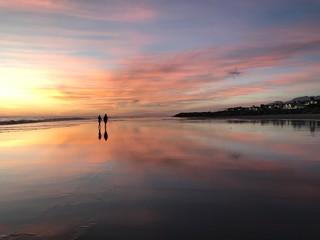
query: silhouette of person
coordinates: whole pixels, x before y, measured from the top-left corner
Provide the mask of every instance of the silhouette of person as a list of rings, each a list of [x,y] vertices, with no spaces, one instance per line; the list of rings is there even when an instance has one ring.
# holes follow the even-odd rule
[[[108,118],[107,114],[105,114],[104,117],[104,122],[106,126],[108,119]]]
[[[105,128],[104,137],[104,138],[106,142],[108,138],[108,134]]]
[[[100,141],[102,137],[100,125],[98,128],[99,133],[98,131],[98,138]]]
[[[100,115],[98,117],[98,122],[99,126],[100,126],[102,119]]]

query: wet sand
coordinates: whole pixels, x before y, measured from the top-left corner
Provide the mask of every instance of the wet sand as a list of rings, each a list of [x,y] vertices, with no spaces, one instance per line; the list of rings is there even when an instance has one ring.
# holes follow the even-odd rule
[[[195,120],[197,119],[202,120],[207,119],[211,119],[215,120],[215,119],[219,120],[230,119],[235,119],[254,120],[313,120],[317,121],[320,120],[320,114],[285,114],[281,115],[255,115],[239,116],[235,116],[207,117],[179,117],[177,118],[184,119],[190,119]]]
[[[245,116],[239,116],[235,117],[235,116],[229,118],[232,119],[246,119],[269,120],[320,120],[320,114],[287,114],[285,115],[263,115]]]
[[[105,127],[98,128],[96,121],[70,125],[60,122],[48,128],[47,124],[30,124],[30,129],[25,126],[0,134],[0,240],[47,240],[160,239],[294,239],[320,239],[319,225],[320,221],[320,163],[319,158],[320,122],[307,121],[303,124],[288,120],[282,126],[269,121],[260,121],[264,124],[256,124],[251,121],[188,121],[136,120],[112,121]],[[106,140],[105,133],[109,136]]]
[[[320,120],[320,114],[285,114],[281,115],[257,115],[237,116],[231,116],[211,117],[177,117],[181,119],[185,119],[198,120],[196,119],[202,120],[207,119],[214,120],[235,119],[254,120],[313,120],[317,121]]]

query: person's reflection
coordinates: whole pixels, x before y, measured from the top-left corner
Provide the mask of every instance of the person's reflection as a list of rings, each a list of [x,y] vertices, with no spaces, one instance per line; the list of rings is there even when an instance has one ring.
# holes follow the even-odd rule
[[[102,136],[101,131],[101,127],[99,125],[98,130],[98,139],[101,140]]]
[[[108,138],[108,134],[106,129],[105,127],[104,138],[106,142]]]
[[[105,123],[104,132],[104,137],[105,141],[107,141],[109,136],[108,137],[107,128],[107,127]],[[98,139],[101,140],[102,136],[101,130],[101,126],[99,123],[98,128]]]

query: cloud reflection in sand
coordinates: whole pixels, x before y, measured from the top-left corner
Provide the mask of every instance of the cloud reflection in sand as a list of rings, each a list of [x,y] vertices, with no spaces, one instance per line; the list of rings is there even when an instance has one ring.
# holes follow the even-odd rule
[[[112,122],[108,127],[109,141],[98,141],[96,124],[87,123],[77,126],[20,132],[2,133],[0,148],[0,176],[1,180],[0,205],[0,229],[5,232],[13,231],[34,233],[38,237],[44,236],[59,237],[76,234],[79,226],[94,223],[90,228],[95,229],[104,224],[115,224],[121,226],[151,226],[168,221],[180,221],[180,205],[191,208],[189,213],[194,214],[201,218],[201,212],[211,207],[229,205],[237,212],[238,204],[230,200],[248,198],[259,206],[260,201],[286,201],[301,204],[311,204],[320,199],[318,188],[320,181],[319,162],[319,139],[318,130],[310,133],[308,128],[300,128],[300,131],[293,131],[292,125],[255,124],[251,122],[199,121],[131,121]],[[213,219],[205,214],[204,223],[210,224]],[[178,215],[167,213],[174,205]],[[233,216],[236,212],[226,210],[225,214]],[[195,220],[189,219],[188,224],[192,224]],[[190,206],[200,206],[194,209]]]

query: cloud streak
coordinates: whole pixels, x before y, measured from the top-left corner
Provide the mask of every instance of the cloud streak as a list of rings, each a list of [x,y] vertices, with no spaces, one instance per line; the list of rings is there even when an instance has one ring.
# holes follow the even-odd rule
[[[320,51],[318,40],[293,44],[284,49],[285,44],[270,46],[240,57],[239,52],[248,52],[251,47],[244,49],[242,45],[240,51],[235,51],[228,49],[205,48],[183,53],[173,54],[139,55],[120,62],[120,68],[106,76],[102,73],[100,77],[94,79],[96,86],[102,86],[102,89],[80,90],[62,91],[62,95],[56,98],[67,100],[82,101],[89,99],[95,99],[90,105],[95,108],[108,104],[119,111],[130,111],[129,107],[134,109],[131,114],[138,109],[142,111],[155,106],[161,111],[172,113],[172,109],[179,107],[183,109],[196,108],[199,104],[218,103],[222,101],[228,102],[232,100],[237,104],[236,99],[243,97],[254,96],[272,92],[280,86],[289,89],[293,84],[296,86],[305,85],[307,80],[311,85],[316,83],[314,70],[306,73],[275,74],[267,77],[256,75],[251,76],[250,72],[259,69],[269,68],[275,66],[287,66],[287,61],[298,61],[300,56],[306,53]],[[244,72],[244,76],[235,79],[229,76],[228,70],[238,67]],[[253,82],[248,82],[247,78],[254,78]],[[310,69],[310,65],[308,68],[302,65],[304,69]]]
[[[183,2],[147,1],[70,1],[62,0],[30,1],[15,0],[0,2],[1,21],[0,56],[2,71],[0,83],[7,88],[6,100],[2,107],[8,109],[15,107],[10,102],[9,92],[15,93],[20,91],[19,84],[6,86],[8,81],[17,82],[22,81],[22,77],[14,72],[40,72],[33,81],[31,77],[24,79],[24,86],[29,84],[28,91],[46,97],[48,101],[55,102],[59,112],[67,113],[76,110],[84,114],[90,114],[109,107],[112,114],[130,115],[147,113],[170,115],[179,111],[198,110],[217,110],[228,106],[260,103],[291,98],[297,95],[317,95],[320,87],[317,81],[320,50],[320,33],[316,23],[320,21],[313,11],[318,8],[316,3],[310,3],[313,7],[299,10],[300,2],[296,1],[288,7],[285,0],[278,5],[273,1],[264,4],[264,8],[249,0],[240,5],[233,2],[224,3],[220,1]],[[237,68],[241,74],[237,77],[230,76],[230,72]],[[16,105],[23,106],[23,100],[18,104],[13,94],[11,98]],[[286,19],[280,18],[281,13],[287,13]],[[267,13],[273,14],[273,18],[268,17]]]
[[[35,0],[28,1],[20,0],[14,0],[10,1],[0,1],[0,7],[3,8],[14,11],[20,11],[42,13],[50,13],[90,19],[107,21],[124,22],[138,22],[152,19],[156,14],[154,11],[144,4],[134,3],[130,1],[95,1],[91,2],[85,1],[74,1],[60,0],[56,1],[52,0],[45,0],[41,1]]]

